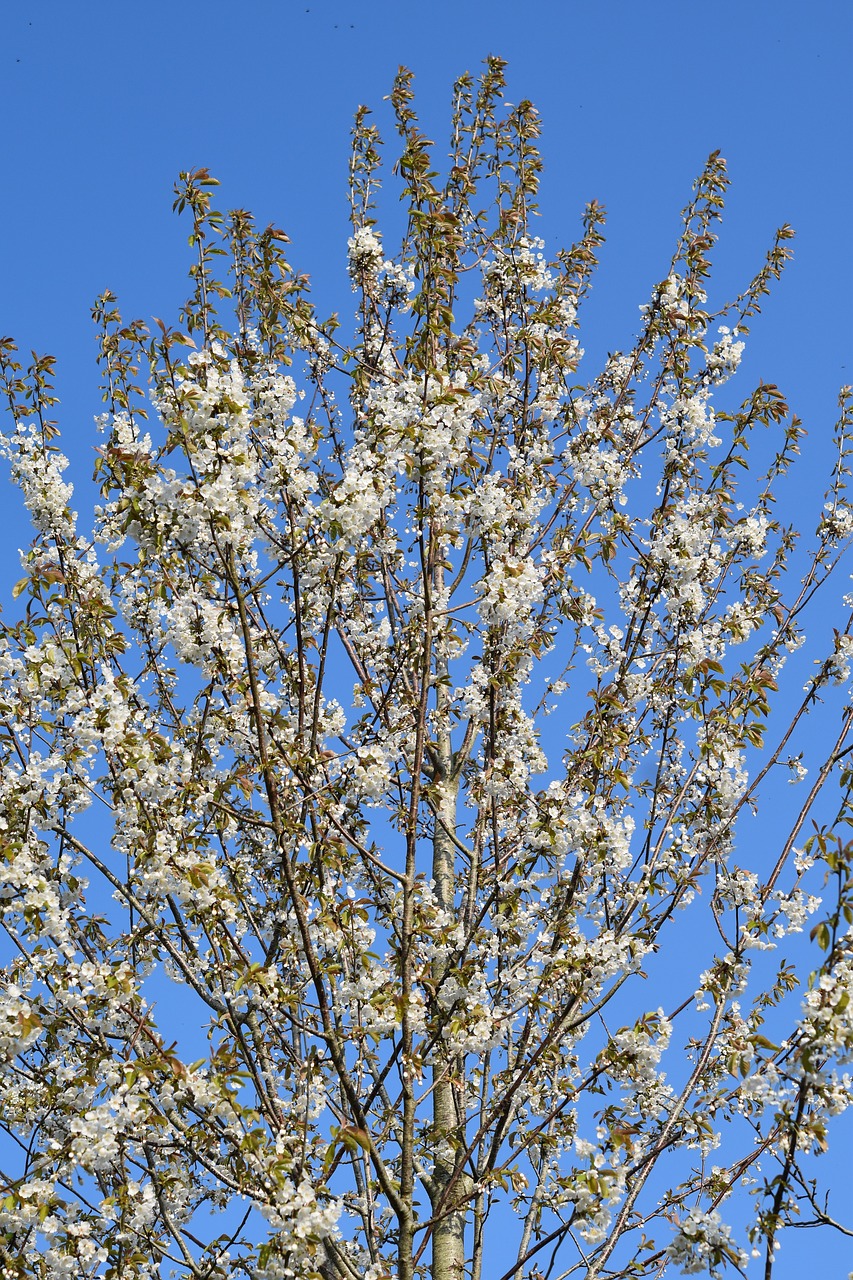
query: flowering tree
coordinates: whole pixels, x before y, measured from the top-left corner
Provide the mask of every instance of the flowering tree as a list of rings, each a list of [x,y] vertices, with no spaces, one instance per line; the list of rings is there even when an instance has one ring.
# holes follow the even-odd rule
[[[603,210],[588,205],[580,241],[548,262],[531,230],[540,164],[534,108],[503,104],[503,63],[491,58],[481,79],[456,84],[448,176],[438,178],[402,71],[392,92],[408,221],[399,253],[388,258],[373,217],[381,141],[362,108],[353,132],[349,266],[358,307],[353,340],[315,314],[276,229],[215,211],[207,171],[181,174],[175,206],[192,219],[192,294],[176,328],[123,323],[109,292],[95,304],[106,409],[95,471],[103,494],[92,539],[79,534],[56,440],[50,358],[23,368],[9,339],[0,345],[10,424],[3,447],[34,523],[16,623],[3,623],[0,812],[3,926],[0,1250],[4,1277],[285,1277],[510,1280],[744,1271],[751,1248],[766,1279],[787,1224],[839,1226],[811,1168],[832,1117],[850,1104],[853,885],[850,847],[851,599],[823,648],[815,619],[805,690],[794,697],[780,676],[853,531],[845,490],[853,402],[842,394],[834,472],[810,542],[803,546],[773,506],[803,433],[774,385],[726,400],[752,316],[789,254],[784,227],[754,281],[728,306],[706,309],[709,256],[727,182],[718,154],[699,178],[670,267],[645,308],[635,346],[581,384],[578,318],[602,238]]]

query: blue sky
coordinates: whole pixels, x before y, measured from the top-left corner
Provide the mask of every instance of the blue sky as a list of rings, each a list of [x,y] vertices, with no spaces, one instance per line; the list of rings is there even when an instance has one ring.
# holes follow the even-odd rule
[[[848,0],[714,0],[597,0],[583,4],[554,0],[254,0],[126,4],[119,0],[5,0],[0,67],[5,197],[0,206],[0,333],[14,336],[22,349],[56,354],[61,428],[84,509],[96,438],[91,418],[100,408],[90,303],[105,287],[117,294],[126,318],[160,316],[172,323],[186,294],[187,228],[170,212],[177,171],[206,165],[222,182],[221,205],[250,208],[261,224],[275,220],[292,237],[291,263],[312,276],[319,310],[348,312],[353,302],[344,273],[347,235],[346,168],[352,114],[366,102],[390,144],[394,130],[384,99],[400,63],[412,67],[424,130],[444,152],[451,84],[491,52],[508,59],[508,99],[532,98],[543,118],[542,234],[551,250],[575,238],[583,205],[594,196],[609,209],[608,242],[587,315],[591,353],[627,346],[652,285],[664,276],[690,186],[711,150],[723,151],[733,183],[719,248],[716,301],[741,287],[759,265],[778,225],[788,221],[797,231],[794,262],[755,323],[739,385],[744,394],[758,377],[779,384],[808,427],[804,475],[818,502],[823,478],[818,470],[840,383],[853,381],[853,263],[848,245],[853,186],[849,82],[853,40],[853,7]],[[13,548],[28,539],[3,488],[5,528],[0,595],[21,575]],[[810,1248],[809,1233],[800,1233],[777,1268],[778,1280],[792,1280]],[[821,1259],[839,1275],[851,1265],[843,1247]]]

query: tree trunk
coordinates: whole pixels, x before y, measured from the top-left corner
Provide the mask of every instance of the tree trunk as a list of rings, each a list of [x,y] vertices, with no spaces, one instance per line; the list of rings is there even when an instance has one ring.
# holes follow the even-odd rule
[[[450,1054],[442,1052],[441,1043],[435,1049],[432,1071],[433,1132],[436,1149],[434,1172],[429,1185],[433,1213],[438,1219],[433,1229],[431,1280],[463,1280],[465,1272],[465,1228],[474,1187],[472,1178],[457,1164],[459,1148],[465,1137],[454,1095],[462,1064]],[[451,835],[456,829],[458,778],[454,777],[449,735],[440,731],[433,783],[436,812],[433,840],[433,877],[439,906],[452,913],[456,910],[454,877],[455,849]],[[445,963],[439,961],[433,968],[433,979],[438,986],[444,977]]]

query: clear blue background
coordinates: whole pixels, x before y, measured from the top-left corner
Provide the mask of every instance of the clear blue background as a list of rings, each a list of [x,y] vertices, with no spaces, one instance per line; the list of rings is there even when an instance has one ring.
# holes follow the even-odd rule
[[[384,97],[401,62],[413,69],[424,129],[445,153],[451,82],[493,52],[509,60],[507,98],[531,98],[543,116],[542,232],[550,250],[576,237],[583,204],[595,196],[609,210],[608,243],[586,318],[585,344],[591,356],[629,345],[640,305],[665,273],[692,180],[714,148],[727,156],[733,183],[719,249],[714,302],[741,287],[759,265],[779,223],[796,227],[795,260],[755,324],[739,386],[744,390],[759,377],[780,384],[808,427],[803,482],[819,498],[827,437],[839,384],[853,381],[850,250],[853,6],[848,0],[718,0],[714,3],[620,0],[432,0],[293,0],[195,3],[7,0],[0,12],[0,116],[6,192],[0,206],[0,329],[28,348],[57,355],[61,427],[83,511],[91,505],[92,415],[100,409],[90,304],[107,286],[117,294],[126,317],[159,315],[171,323],[186,294],[187,230],[171,213],[172,185],[179,170],[206,165],[222,181],[221,206],[251,208],[261,224],[275,220],[292,237],[292,265],[311,274],[319,310],[348,316],[353,301],[344,275],[347,223],[346,169],[351,118],[358,103],[370,104],[393,157],[393,126]],[[29,540],[9,490],[2,490],[5,553],[0,559],[0,596],[21,575],[13,549]],[[812,1260],[818,1236],[787,1232],[774,1277],[791,1280]],[[853,1243],[821,1239],[821,1273],[831,1280],[853,1268]],[[837,1148],[831,1159],[839,1181],[853,1177],[849,1154]]]

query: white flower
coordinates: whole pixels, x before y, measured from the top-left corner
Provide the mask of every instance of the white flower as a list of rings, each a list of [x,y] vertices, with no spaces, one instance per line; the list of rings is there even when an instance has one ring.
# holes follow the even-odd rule
[[[730,1261],[739,1267],[745,1267],[748,1256],[732,1242],[731,1228],[724,1224],[716,1211],[706,1212],[694,1207],[677,1225],[677,1234],[666,1250],[667,1257],[685,1274],[708,1272],[714,1277],[721,1276],[720,1265]]]

